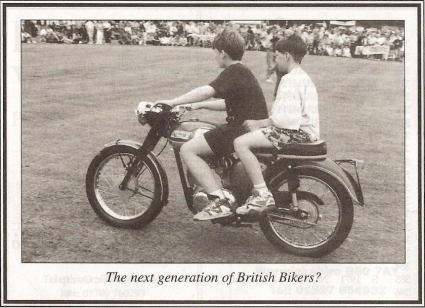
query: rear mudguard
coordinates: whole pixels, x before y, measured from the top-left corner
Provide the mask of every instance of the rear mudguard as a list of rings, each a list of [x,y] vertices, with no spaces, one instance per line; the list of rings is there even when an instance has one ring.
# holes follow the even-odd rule
[[[306,168],[313,169],[317,169],[326,173],[330,175],[339,181],[346,189],[349,193],[353,201],[360,205],[364,205],[363,194],[360,185],[354,179],[352,175],[343,169],[334,161],[328,158],[324,160],[310,161],[299,160],[294,164],[287,160],[283,159],[276,161],[271,168],[268,168],[269,172],[266,173],[266,177],[270,183],[271,182],[274,181],[277,177],[282,175],[282,173],[287,173],[289,164],[298,169],[302,169]]]
[[[160,162],[158,160],[152,152],[145,154],[148,159],[152,162],[156,170],[160,176],[161,193],[161,201],[164,206],[167,205],[168,201],[169,188],[168,185],[168,178],[166,173]],[[137,150],[143,145],[138,142],[130,140],[123,140],[119,139],[106,144],[105,143],[105,147],[101,150],[101,154],[109,149],[118,145],[123,145],[131,147]]]

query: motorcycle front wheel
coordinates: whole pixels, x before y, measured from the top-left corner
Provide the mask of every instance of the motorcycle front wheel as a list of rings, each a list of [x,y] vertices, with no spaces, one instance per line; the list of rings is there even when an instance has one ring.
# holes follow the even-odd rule
[[[104,150],[93,159],[88,169],[86,176],[86,193],[91,206],[97,215],[107,223],[115,227],[128,228],[141,228],[151,222],[161,212],[163,205],[161,198],[163,191],[162,181],[155,165],[148,156],[144,156],[129,181],[127,187],[123,190],[119,187],[126,174],[129,163],[135,159],[137,150],[129,146],[121,145],[117,145]]]
[[[297,194],[299,212],[290,212],[278,209],[273,211],[262,213],[259,220],[261,229],[268,240],[280,249],[295,255],[310,257],[320,257],[333,251],[339,247],[347,237],[351,229],[353,221],[353,202],[345,187],[336,179],[325,172],[315,169],[299,169],[299,175],[300,185]],[[286,195],[287,202],[291,203],[288,188],[288,179],[283,176],[270,184],[278,206],[289,208],[288,204],[284,205],[279,204],[279,196]]]

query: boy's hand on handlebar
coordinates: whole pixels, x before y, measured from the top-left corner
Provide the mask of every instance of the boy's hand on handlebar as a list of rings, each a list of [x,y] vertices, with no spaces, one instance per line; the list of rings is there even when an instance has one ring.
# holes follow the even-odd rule
[[[190,111],[198,109],[193,106],[195,105],[189,104],[184,104],[180,105],[177,107],[185,109],[186,111]]]

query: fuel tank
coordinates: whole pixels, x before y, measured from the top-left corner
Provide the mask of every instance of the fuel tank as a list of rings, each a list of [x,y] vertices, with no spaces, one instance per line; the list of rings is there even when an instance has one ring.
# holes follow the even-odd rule
[[[197,119],[190,119],[192,120],[184,121],[180,122],[179,126],[174,130],[169,138],[170,143],[174,147],[180,147],[186,142],[191,139],[208,131],[216,127],[217,125],[213,123],[205,121],[201,121]]]

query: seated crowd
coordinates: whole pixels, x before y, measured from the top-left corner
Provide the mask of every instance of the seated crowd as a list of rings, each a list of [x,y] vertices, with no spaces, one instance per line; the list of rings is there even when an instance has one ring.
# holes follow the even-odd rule
[[[402,30],[385,27],[381,29],[372,28],[366,29],[359,27],[340,27],[328,28],[325,24],[299,25],[295,24],[283,26],[266,22],[255,24],[241,24],[217,21],[202,22],[188,21],[78,21],[46,21],[42,20],[32,21],[27,20],[22,22],[22,42],[30,43],[43,42],[49,43],[84,44],[110,44],[113,39],[123,45],[145,45],[150,44],[158,46],[188,46],[211,47],[214,37],[226,28],[237,29],[245,39],[247,50],[270,50],[273,41],[282,37],[289,32],[299,34],[307,44],[310,54],[343,57],[358,57],[376,59],[393,59],[402,60],[404,52],[404,34]],[[369,53],[371,46],[388,46],[390,52],[385,55],[373,54]]]

